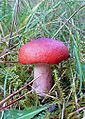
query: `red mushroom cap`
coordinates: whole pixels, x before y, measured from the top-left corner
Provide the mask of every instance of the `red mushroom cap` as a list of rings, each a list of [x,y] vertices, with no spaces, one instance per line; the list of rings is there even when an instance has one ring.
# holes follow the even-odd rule
[[[19,62],[22,64],[31,64],[42,63],[53,64],[57,64],[64,60],[65,60],[69,57],[69,53],[67,48],[64,44],[63,42],[47,38],[40,38],[36,40],[33,40],[30,42],[26,44],[21,47],[18,55]]]

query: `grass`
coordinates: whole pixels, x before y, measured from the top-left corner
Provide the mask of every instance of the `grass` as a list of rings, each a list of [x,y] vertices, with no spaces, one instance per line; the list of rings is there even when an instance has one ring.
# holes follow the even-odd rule
[[[26,114],[28,117],[26,118],[43,119],[51,119],[49,118],[56,119],[80,119],[84,117],[85,103],[85,93],[84,95],[85,87],[85,19],[85,2],[81,0],[80,1],[76,0],[40,0],[42,1],[36,0],[37,1],[29,0],[14,0],[16,1],[1,0],[0,3],[0,101],[2,102],[4,98],[7,99],[7,96],[11,95],[29,82],[33,79],[33,65],[26,66],[18,64],[18,59],[17,57],[20,47],[28,42],[32,39],[36,39],[40,37],[46,37],[51,38],[58,39],[64,42],[67,46],[69,50],[70,57],[67,61],[63,62],[58,65],[52,66],[52,75],[54,84],[49,94],[48,93],[42,101],[39,100],[37,94],[30,94],[30,86],[28,86],[15,95],[13,96],[4,103],[3,102],[1,106],[4,110],[0,113],[1,115],[1,119],[11,119],[14,114],[19,115],[15,118],[20,118],[25,119]],[[54,106],[52,109],[56,111],[49,111],[51,105],[56,104],[57,107]],[[3,108],[5,106],[10,105],[8,108]],[[48,105],[49,107],[44,108],[45,105]],[[12,105],[11,103],[14,99],[14,103]],[[20,114],[23,113],[23,115]],[[33,111],[33,116],[32,114]]]

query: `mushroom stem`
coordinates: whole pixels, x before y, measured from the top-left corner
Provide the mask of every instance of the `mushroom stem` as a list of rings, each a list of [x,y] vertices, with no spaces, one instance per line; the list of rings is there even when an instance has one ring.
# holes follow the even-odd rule
[[[44,64],[40,63],[42,64],[36,64],[34,68],[34,78],[35,78],[40,75],[41,75],[39,78],[34,81],[32,86],[34,91],[39,95],[39,96],[44,97],[46,92],[48,92],[50,89],[52,84],[51,73],[51,69],[49,64]]]

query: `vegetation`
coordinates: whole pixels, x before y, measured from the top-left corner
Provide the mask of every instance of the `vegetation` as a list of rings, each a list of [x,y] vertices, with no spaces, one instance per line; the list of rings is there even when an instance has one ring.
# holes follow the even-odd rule
[[[12,1],[6,0],[0,0],[0,102],[0,106],[1,114],[0,112],[1,119],[58,119],[83,119],[84,115],[85,105],[85,67],[85,2],[82,0],[16,0]],[[61,40],[66,44],[69,50],[70,56],[68,60],[63,62],[58,65],[53,65],[52,68],[53,87],[44,99],[40,100],[36,94],[31,94],[31,81],[33,81],[33,65],[25,66],[18,63],[18,58],[17,58],[20,47],[28,42],[32,39],[36,39],[40,37],[47,37]]]

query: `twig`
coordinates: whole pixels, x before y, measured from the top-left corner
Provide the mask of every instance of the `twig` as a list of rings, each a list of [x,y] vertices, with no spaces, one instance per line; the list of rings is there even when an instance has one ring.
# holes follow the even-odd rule
[[[82,107],[73,112],[69,114],[68,118],[66,119],[68,119],[74,114],[83,110],[85,110],[85,107]]]
[[[12,52],[8,52],[6,53],[1,56],[0,57],[1,58],[2,58],[7,55],[11,53]]]
[[[18,90],[13,93],[1,101],[0,104],[1,105],[5,103],[7,101],[12,97],[16,95],[18,93],[24,89],[32,83],[42,75],[39,75],[39,76],[35,78],[30,82],[24,86],[22,87]]]
[[[3,107],[0,108],[0,111],[3,111],[11,105],[15,103],[25,97],[26,96],[20,96],[19,98],[13,101],[7,105]]]
[[[46,97],[49,97],[55,100],[59,101],[60,100],[55,97],[49,94],[43,93]],[[43,101],[42,100],[42,102],[43,102]]]
[[[9,64],[14,63],[20,63],[17,61],[0,61],[0,64],[4,64],[9,63]]]
[[[20,44],[18,42],[17,44],[7,50],[6,50],[4,54],[0,56],[0,58],[2,58],[7,55],[12,53],[13,52],[9,50],[11,50]]]
[[[11,105],[12,105],[18,101],[25,97],[25,95],[32,92],[33,91],[30,91],[28,92],[24,95],[21,96],[17,99],[13,101],[7,105],[3,107],[0,108],[0,111],[3,111]]]
[[[21,32],[22,30],[25,29],[26,26],[25,26],[19,29],[17,32],[14,32],[12,33],[12,37],[10,39],[12,39],[18,37],[17,32],[19,33],[19,32]],[[6,42],[6,40],[3,39],[8,39],[10,37],[10,34],[9,34],[1,39],[4,40],[4,42]],[[15,36],[14,35],[15,35]],[[13,36],[14,36],[14,37]]]

